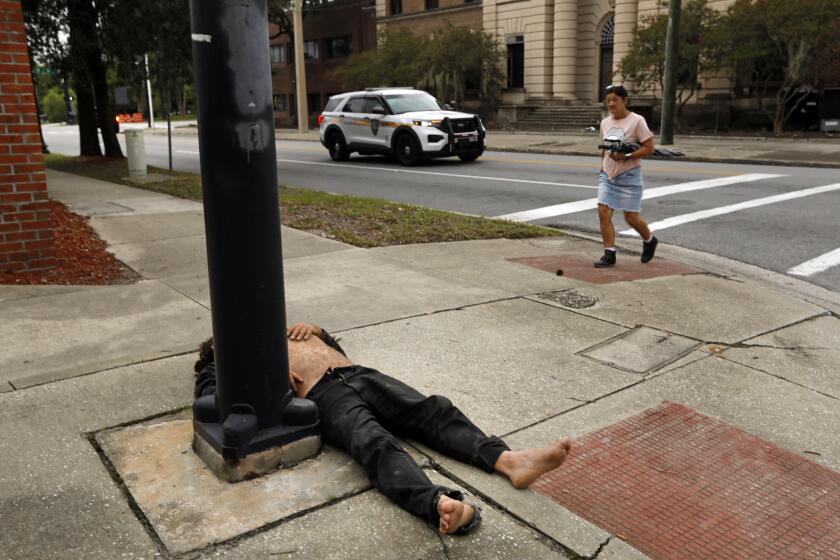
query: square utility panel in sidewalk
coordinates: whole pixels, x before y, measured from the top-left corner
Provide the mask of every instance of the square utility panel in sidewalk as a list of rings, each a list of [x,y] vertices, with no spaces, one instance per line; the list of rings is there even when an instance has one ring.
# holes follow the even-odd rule
[[[609,268],[597,269],[593,266],[594,261],[602,255],[599,254],[588,257],[569,255],[555,255],[531,257],[508,257],[506,260],[539,269],[556,275],[558,270],[562,271],[562,276],[581,281],[597,284],[603,284],[678,275],[702,273],[702,270],[668,260],[655,258],[648,263],[641,263],[638,256],[619,252],[617,265]]]
[[[323,448],[320,454],[293,467],[282,469],[256,479],[233,484],[221,481],[210,471],[192,450],[192,421],[190,417],[172,416],[146,423],[103,431],[96,435],[96,439],[133,499],[170,553],[180,554],[226,540],[344,496],[354,494],[369,486],[367,478],[351,457],[328,447]]]
[[[702,344],[700,341],[644,326],[639,326],[614,338],[582,351],[579,354],[601,363],[629,372],[644,375],[651,373],[680,359]]]
[[[538,480],[532,487],[656,560],[749,559],[773,560],[840,559],[840,474],[734,427],[682,405],[669,402],[579,439],[566,463]]]

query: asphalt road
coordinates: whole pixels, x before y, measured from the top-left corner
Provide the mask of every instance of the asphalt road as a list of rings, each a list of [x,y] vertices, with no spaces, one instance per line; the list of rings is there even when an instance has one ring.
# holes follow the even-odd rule
[[[834,169],[698,163],[670,161],[648,161],[643,164],[646,192],[642,213],[663,243],[704,251],[796,277],[836,292],[840,291],[840,228],[837,224],[840,205],[840,174]],[[495,152],[488,152],[476,162],[465,164],[456,159],[436,160],[415,168],[405,168],[386,158],[353,156],[348,163],[334,163],[318,142],[278,141],[277,150],[279,183],[287,185],[385,199],[484,216],[503,217],[595,233],[599,232],[595,206],[598,158]],[[174,169],[199,172],[198,138],[176,134],[173,138]],[[77,127],[48,126],[43,129],[51,152],[78,155]],[[146,134],[145,143],[149,165],[167,167],[167,136]],[[621,217],[614,219],[618,232],[627,229]]]

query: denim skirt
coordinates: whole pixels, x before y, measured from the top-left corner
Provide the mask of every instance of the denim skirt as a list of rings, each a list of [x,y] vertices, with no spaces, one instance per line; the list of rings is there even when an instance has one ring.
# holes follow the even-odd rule
[[[598,205],[603,204],[614,210],[619,210],[633,212],[640,212],[643,189],[643,177],[640,165],[620,174],[611,180],[606,172],[601,171],[599,175],[598,194]]]

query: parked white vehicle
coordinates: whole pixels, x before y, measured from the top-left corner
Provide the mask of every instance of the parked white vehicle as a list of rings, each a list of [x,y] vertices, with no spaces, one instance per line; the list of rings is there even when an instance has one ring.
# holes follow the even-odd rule
[[[472,114],[443,109],[434,97],[425,92],[408,88],[369,88],[368,90],[340,94],[330,97],[325,109],[319,117],[320,139],[334,161],[346,161],[351,153],[393,155],[405,166],[415,165],[428,158],[457,156],[464,162],[475,161],[485,150],[485,129],[479,117]]]

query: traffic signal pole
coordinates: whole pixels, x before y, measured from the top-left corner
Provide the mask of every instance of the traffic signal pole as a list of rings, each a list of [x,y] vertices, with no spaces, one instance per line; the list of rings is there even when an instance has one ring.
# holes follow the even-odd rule
[[[194,449],[221,478],[231,481],[242,480],[317,453],[320,444],[317,408],[313,402],[293,397],[289,385],[284,292],[266,0],[191,0],[191,27],[198,108],[199,142],[217,384],[216,395],[197,399],[194,404]]]
[[[681,0],[669,0],[669,13],[666,38],[666,52],[662,110],[660,132],[660,144],[667,145],[673,144],[674,127],[676,103],[676,89],[679,43],[679,24],[681,12]]]

